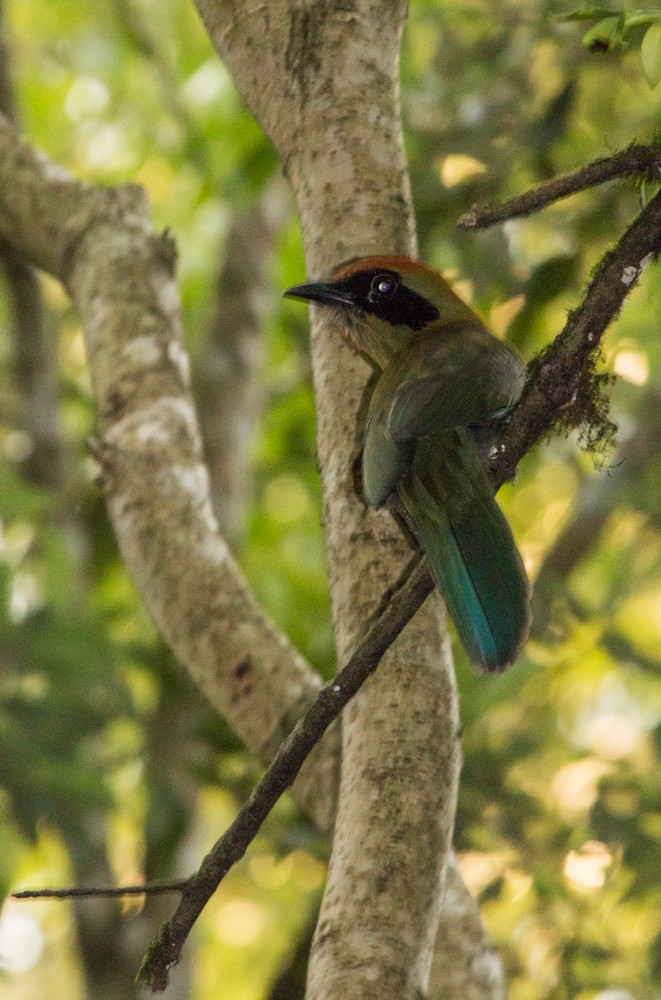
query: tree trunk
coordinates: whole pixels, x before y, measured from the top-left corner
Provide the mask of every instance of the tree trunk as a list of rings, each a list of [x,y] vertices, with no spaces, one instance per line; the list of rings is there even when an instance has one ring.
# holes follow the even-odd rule
[[[329,876],[312,952],[308,983],[309,1000],[368,998],[412,1000],[426,993],[453,823],[459,763],[457,708],[451,657],[439,600],[435,595],[415,617],[345,714],[342,778]],[[199,10],[238,87],[277,148],[292,184],[302,221],[308,273],[315,277],[347,256],[371,252],[414,253],[413,223],[399,114],[398,55],[406,4],[319,2],[303,6],[279,2],[243,6],[198,0]],[[354,488],[353,467],[360,451],[355,424],[370,369],[343,344],[340,331],[322,315],[313,315],[312,350],[318,409],[318,449],[324,483],[325,523],[338,657],[343,662],[411,553],[388,514],[370,512]]]

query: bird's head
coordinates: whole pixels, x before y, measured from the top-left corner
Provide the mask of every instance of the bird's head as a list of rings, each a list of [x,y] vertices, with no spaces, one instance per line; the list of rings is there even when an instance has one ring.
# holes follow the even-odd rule
[[[474,317],[469,307],[458,298],[440,274],[422,262],[401,256],[372,256],[348,260],[336,268],[329,279],[298,285],[288,289],[284,294],[332,307],[342,314],[350,341],[356,350],[367,355],[383,369],[391,357],[415,335],[437,321],[445,323]]]

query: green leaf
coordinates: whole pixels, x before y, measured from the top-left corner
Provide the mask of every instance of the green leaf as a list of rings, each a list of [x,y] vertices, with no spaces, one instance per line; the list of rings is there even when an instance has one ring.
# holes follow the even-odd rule
[[[612,51],[621,41],[623,21],[622,15],[605,17],[601,20],[583,36],[583,44],[591,51]]]
[[[661,79],[661,23],[658,22],[651,25],[646,32],[643,38],[641,46],[641,57],[644,74],[651,88],[655,88]]]
[[[560,18],[561,21],[574,21],[599,19],[613,16],[614,13],[612,9],[601,7],[588,7],[575,11]]]
[[[624,27],[626,31],[638,27],[661,21],[661,10],[654,11],[644,10],[637,10],[624,15]]]

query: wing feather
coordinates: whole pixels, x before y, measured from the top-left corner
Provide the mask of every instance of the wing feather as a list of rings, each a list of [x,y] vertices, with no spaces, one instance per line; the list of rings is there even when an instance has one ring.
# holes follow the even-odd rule
[[[365,496],[370,506],[381,507],[410,469],[418,440],[449,428],[467,426],[502,416],[516,402],[523,388],[525,365],[512,348],[496,338],[479,323],[460,321],[421,334],[412,339],[393,358],[378,378],[370,403],[363,456],[363,481]]]
[[[430,332],[415,338],[395,356],[379,378],[370,406],[370,416],[379,414],[395,441],[422,437],[448,427],[466,426],[502,416],[518,399],[523,388],[525,367],[521,359],[509,345],[499,340],[478,324],[451,324],[440,332]]]

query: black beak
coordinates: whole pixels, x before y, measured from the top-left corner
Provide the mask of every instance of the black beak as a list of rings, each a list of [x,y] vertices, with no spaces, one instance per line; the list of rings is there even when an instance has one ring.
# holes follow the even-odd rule
[[[350,294],[331,282],[318,282],[314,283],[304,284],[291,287],[284,292],[283,296],[297,298],[325,304],[334,304],[350,306],[354,303]]]

